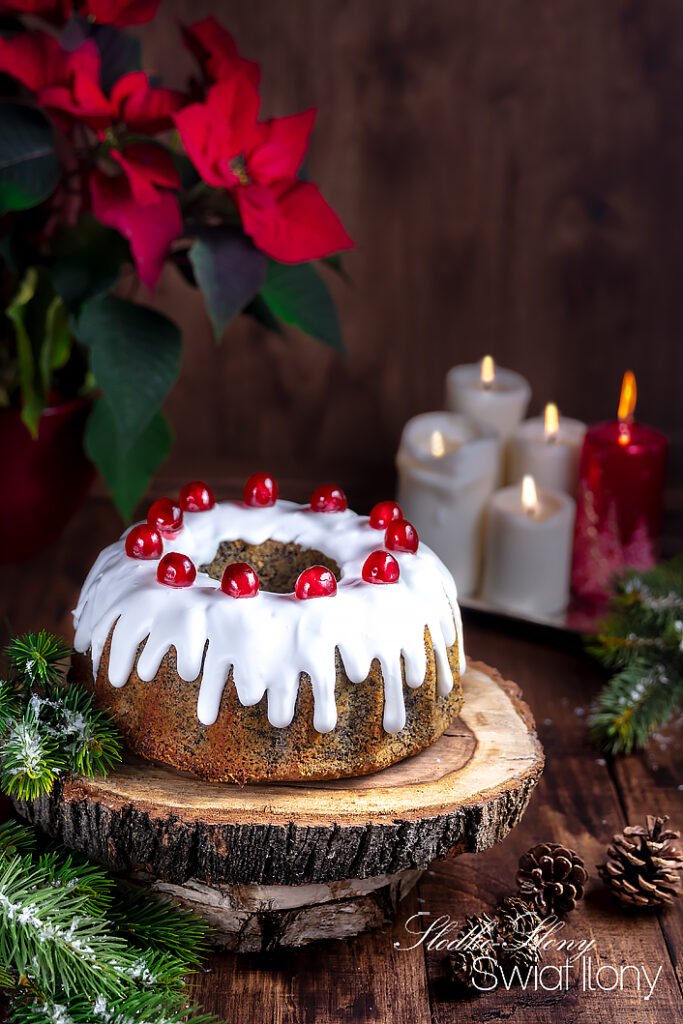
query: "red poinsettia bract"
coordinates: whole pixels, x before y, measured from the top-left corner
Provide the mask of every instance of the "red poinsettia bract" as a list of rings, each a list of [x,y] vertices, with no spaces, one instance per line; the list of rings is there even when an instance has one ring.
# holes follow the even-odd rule
[[[284,263],[298,263],[331,255],[354,245],[340,221],[314,184],[298,178],[315,118],[315,110],[259,122],[259,66],[241,57],[231,35],[211,17],[183,29],[185,41],[196,56],[210,85],[204,100],[182,107],[186,97],[174,90],[152,86],[145,72],[137,71],[121,76],[107,96],[101,86],[99,49],[91,38],[69,52],[47,32],[31,31],[0,41],[0,70],[18,79],[71,135],[72,125],[86,126],[97,133],[103,145],[92,147],[98,164],[88,173],[93,212],[103,223],[120,231],[128,240],[141,280],[153,289],[171,243],[182,234],[183,225],[176,192],[180,187],[179,175],[169,153],[153,143],[132,143],[125,138],[125,131],[153,135],[176,124],[188,155],[206,184],[229,192],[236,203],[245,232],[262,252]],[[145,19],[156,11],[156,2],[87,0],[76,7],[96,20]],[[48,7],[36,0],[33,11]]]
[[[0,0],[0,15],[31,15],[42,18],[55,24],[63,24],[70,16],[74,7],[71,0]]]
[[[316,115],[315,110],[262,122],[258,121],[260,98],[249,75],[240,71],[210,87],[204,103],[191,104],[176,113],[174,118],[187,153],[206,184],[230,191],[238,207],[245,231],[260,250],[282,263],[297,263],[324,257],[354,246],[341,222],[314,184],[297,179]]]
[[[198,62],[205,79],[210,82],[216,82],[230,77],[236,73],[241,73],[247,77],[255,88],[259,87],[261,75],[259,65],[242,57],[230,32],[221,25],[214,17],[210,16],[188,26],[181,25],[182,36],[186,46]]]
[[[111,25],[121,28],[131,25],[139,25],[148,22],[156,15],[161,0],[79,0],[14,0],[0,0],[0,14],[29,15],[39,17],[58,25],[66,22],[73,13],[77,13],[95,23]]]
[[[179,188],[180,182],[177,170],[166,150],[153,143],[135,143],[124,147],[122,151],[112,150],[109,156],[119,165],[120,173],[110,173],[99,167],[92,172],[90,179],[90,189],[93,212],[102,223],[117,230],[128,239],[139,277],[148,288],[153,289],[157,282],[171,243],[183,233],[183,222],[177,198],[172,190]]]
[[[53,113],[61,124],[81,123],[102,134],[105,129],[122,125],[131,131],[153,134],[172,126],[172,114],[183,104],[182,94],[170,89],[152,87],[145,72],[133,72],[119,78],[108,98],[100,87],[100,54],[94,42],[89,39],[74,51],[66,51],[48,33],[30,32],[0,42],[0,70],[12,75],[34,93],[38,102]],[[94,213],[104,224],[116,228],[128,239],[140,278],[150,289],[155,286],[171,242],[182,234],[182,221],[178,201],[173,191],[180,186],[178,174],[169,153],[151,142],[109,149],[111,175],[98,166],[90,175],[90,193]]]
[[[122,123],[135,132],[146,134],[155,134],[172,127],[172,114],[180,109],[184,101],[184,94],[176,90],[164,87],[151,86],[147,74],[140,71],[127,73],[117,80],[111,92],[112,121]]]
[[[64,50],[57,40],[47,33],[35,31],[0,40],[0,70],[16,78],[36,95],[37,102],[52,111],[62,120],[76,120],[97,130],[121,121],[134,131],[155,133],[171,126],[171,114],[183,104],[183,94],[171,89],[152,87],[145,72],[133,72],[122,76],[113,87],[111,97],[105,95],[100,85],[100,55],[94,40],[87,40],[72,51]]]
[[[159,8],[160,0],[84,0],[76,5],[79,13],[90,20],[102,24],[106,24],[121,28],[133,25],[145,24],[154,18]]]
[[[94,128],[99,128],[111,120],[111,104],[99,85],[100,63],[99,51],[93,40],[87,40],[74,51],[67,51],[49,34],[36,31],[18,35],[8,39],[0,38],[0,70],[14,77],[32,91],[41,105],[66,118],[75,118]]]

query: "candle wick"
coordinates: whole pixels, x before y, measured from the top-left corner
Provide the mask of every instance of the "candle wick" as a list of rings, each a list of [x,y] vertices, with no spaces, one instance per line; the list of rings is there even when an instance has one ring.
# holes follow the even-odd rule
[[[557,442],[557,433],[550,433],[546,435],[546,443],[552,445]]]

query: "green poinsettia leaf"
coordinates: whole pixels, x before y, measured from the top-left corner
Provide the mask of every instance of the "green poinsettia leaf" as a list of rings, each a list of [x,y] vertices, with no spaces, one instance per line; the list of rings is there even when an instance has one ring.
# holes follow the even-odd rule
[[[263,298],[259,294],[241,311],[246,315],[250,317],[267,329],[283,336],[285,332],[281,323],[274,315]]]
[[[27,308],[34,297],[38,286],[38,273],[35,267],[29,269],[21,282],[17,292],[6,310],[6,315],[14,325],[22,400],[22,419],[34,437],[37,436],[39,419],[44,406],[44,399],[37,386],[34,352],[26,322]]]
[[[120,513],[126,521],[130,520],[136,506],[148,488],[152,476],[169,455],[172,441],[172,432],[164,416],[160,411],[155,413],[132,447],[124,451],[118,442],[116,419],[111,407],[105,398],[100,398],[95,405],[88,421],[85,440],[86,451],[99,470],[109,489]]]
[[[335,304],[326,284],[311,264],[286,265],[269,261],[266,283],[260,293],[272,313],[285,322],[297,326],[306,333],[340,351],[344,348]]]
[[[43,390],[46,395],[50,387],[53,371],[63,368],[68,361],[71,350],[72,338],[68,314],[61,297],[58,295],[53,298],[48,307],[45,319],[45,334],[42,348],[40,354],[40,372]]]
[[[122,264],[131,258],[128,244],[119,232],[104,226],[93,217],[85,217],[75,226],[65,231],[57,237],[54,250],[55,258],[50,272],[55,290],[59,293],[70,311],[76,312],[85,301],[109,290],[116,281]]]
[[[204,296],[217,341],[221,338],[226,326],[258,293],[265,281],[268,262],[266,257],[239,230],[228,228],[206,230],[200,233],[189,251],[189,256],[197,283]]]
[[[351,279],[343,263],[342,254],[338,253],[324,258],[321,262],[332,270],[347,284],[351,284]]]
[[[194,165],[187,155],[176,148],[179,142],[179,136],[176,130],[169,145],[171,146],[170,153],[171,157],[180,177],[181,185],[181,204],[187,193],[191,190],[195,188],[201,183],[201,179]]]
[[[50,195],[56,186],[60,176],[60,167],[54,144],[53,130],[47,118],[37,109],[22,105],[7,102],[0,104],[0,213],[23,210],[36,206]]]
[[[101,387],[114,414],[117,449],[123,456],[133,447],[149,425],[173,384],[179,371],[182,342],[179,330],[167,317],[147,307],[111,296],[100,296],[85,303],[76,322],[76,334],[80,342],[91,349],[91,364],[97,383]]]

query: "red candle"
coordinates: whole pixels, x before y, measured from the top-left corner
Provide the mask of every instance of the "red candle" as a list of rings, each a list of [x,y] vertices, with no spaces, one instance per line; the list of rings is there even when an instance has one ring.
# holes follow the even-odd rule
[[[578,597],[597,602],[608,595],[613,574],[629,567],[644,569],[651,567],[658,559],[667,440],[662,433],[648,426],[632,421],[636,403],[636,382],[630,370],[624,375],[617,421],[599,424],[587,430],[581,455],[579,489],[573,553],[572,586]]]

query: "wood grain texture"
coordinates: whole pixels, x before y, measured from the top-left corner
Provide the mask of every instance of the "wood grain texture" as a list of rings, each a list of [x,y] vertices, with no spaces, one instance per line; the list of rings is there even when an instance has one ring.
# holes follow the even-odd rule
[[[440,739],[430,750],[368,777],[359,788],[353,779],[330,783],[238,785],[206,782],[186,774],[133,759],[103,779],[68,778],[49,794],[32,802],[16,801],[21,814],[53,836],[118,871],[142,871],[178,885],[193,879],[209,884],[303,885],[367,878],[427,867],[434,858],[457,852],[481,850],[503,839],[522,815],[543,768],[543,754],[536,737],[533,719],[514,683],[505,682],[493,668],[475,662],[462,679],[466,699],[460,716],[475,742],[462,729]]]
[[[215,346],[207,317],[192,291],[172,274],[164,278],[155,301],[178,317],[187,341],[181,379],[168,405],[177,438],[173,465],[197,467],[197,453],[227,467],[265,465],[284,475],[305,464],[350,485],[357,506],[389,493],[399,432],[409,415],[442,406],[444,373],[451,364],[479,358],[486,351],[528,376],[534,391],[533,412],[553,398],[564,412],[592,422],[613,416],[621,372],[630,366],[639,376],[639,415],[672,435],[671,499],[683,508],[683,427],[672,382],[683,376],[683,305],[680,301],[683,206],[683,7],[678,0],[568,0],[551,4],[538,0],[293,0],[255,0],[243,5],[199,0],[165,0],[160,19],[143,31],[149,66],[179,83],[191,64],[179,55],[172,14],[189,21],[212,12],[223,17],[247,55],[263,62],[264,112],[279,115],[315,105],[321,109],[311,148],[309,167],[358,243],[348,260],[353,287],[331,280],[341,309],[348,354],[344,358],[294,332],[283,341],[245,322],[230,328],[220,349]]]
[[[547,758],[547,768],[522,822],[504,842],[488,851],[445,860],[406,897],[392,926],[353,939],[262,955],[216,954],[191,984],[193,997],[224,1019],[269,1024],[485,1024],[503,1020],[552,1024],[652,1024],[681,1019],[683,1004],[675,967],[682,961],[683,901],[662,915],[625,915],[599,883],[595,870],[613,833],[650,812],[669,814],[675,826],[683,826],[683,722],[679,721],[656,737],[646,754],[611,763],[600,757],[590,743],[586,726],[586,712],[602,681],[602,673],[575,643],[564,642],[556,633],[465,614],[465,636],[469,653],[485,659],[519,682],[534,713]],[[414,914],[451,914],[458,926],[466,913],[482,911],[513,886],[518,856],[531,844],[545,840],[570,842],[585,858],[591,875],[587,898],[568,919],[565,934],[574,939],[594,938],[601,963],[646,964],[662,973],[651,1001],[640,999],[631,985],[623,992],[585,992],[575,983],[567,993],[515,989],[470,999],[457,996],[445,978],[444,951],[426,952],[405,929]],[[69,528],[62,542],[23,566],[4,567],[0,575],[0,629],[4,642],[11,630],[45,627],[71,636],[70,613],[84,577],[98,551],[116,535],[120,524],[107,502],[93,499]],[[558,963],[558,955],[548,951],[547,961]]]
[[[427,1024],[430,1020],[430,1000],[421,949],[404,953],[393,946],[401,940],[402,926],[397,924],[382,931],[361,935],[349,942],[334,942],[304,950],[282,950],[259,956],[241,954],[216,956],[210,961],[210,973],[197,978],[193,985],[193,992],[207,1008],[230,1019],[232,1007],[239,1005],[239,1019],[250,1024],[317,1024],[321,1022],[379,1024]],[[420,905],[411,893],[404,902],[405,913],[414,914]]]
[[[666,946],[661,927],[673,932],[683,918],[683,907],[677,905],[669,915],[625,915],[599,881],[595,870],[613,833],[623,826],[623,790],[618,786],[613,767],[593,749],[586,726],[587,712],[603,677],[593,664],[570,647],[563,651],[548,633],[519,629],[503,635],[490,628],[469,625],[470,644],[482,645],[520,679],[536,713],[547,756],[547,768],[525,818],[503,844],[476,857],[464,856],[454,864],[440,863],[424,875],[418,891],[431,915],[448,914],[461,923],[466,913],[480,913],[513,887],[518,857],[531,845],[546,840],[565,843],[582,854],[590,874],[586,898],[568,918],[561,937],[595,942],[592,959],[599,964],[644,965],[653,973],[662,966],[660,978],[650,1001],[628,981],[621,992],[584,991],[579,975],[573,976],[569,991],[500,990],[473,1000],[453,1000],[452,988],[445,981],[444,950],[425,950],[432,997],[433,1024],[479,1024],[500,1019],[534,1020],[534,1024],[555,1024],[566,1021],[575,1024],[601,1024],[606,1021],[652,1024],[680,1015],[683,1005],[673,963],[680,955],[680,945]],[[681,820],[683,814],[682,793],[655,784],[657,804]],[[680,722],[670,734],[672,749],[678,740],[677,771],[681,778]],[[549,948],[544,963],[563,964],[563,952]],[[637,817],[641,819],[651,805],[650,798],[637,800]],[[548,688],[543,677],[551,670],[557,684]],[[618,764],[643,762],[637,757]]]
[[[683,774],[680,762],[680,738],[677,731],[669,729],[656,734],[648,750],[642,757],[617,760],[612,767],[613,778],[617,787],[625,818],[629,824],[644,824],[644,814],[672,814],[672,808],[683,804],[681,795]],[[683,912],[661,914],[658,919],[667,948],[671,951],[679,987],[683,993]],[[683,814],[680,807],[678,811],[673,813],[673,827],[683,831]]]

